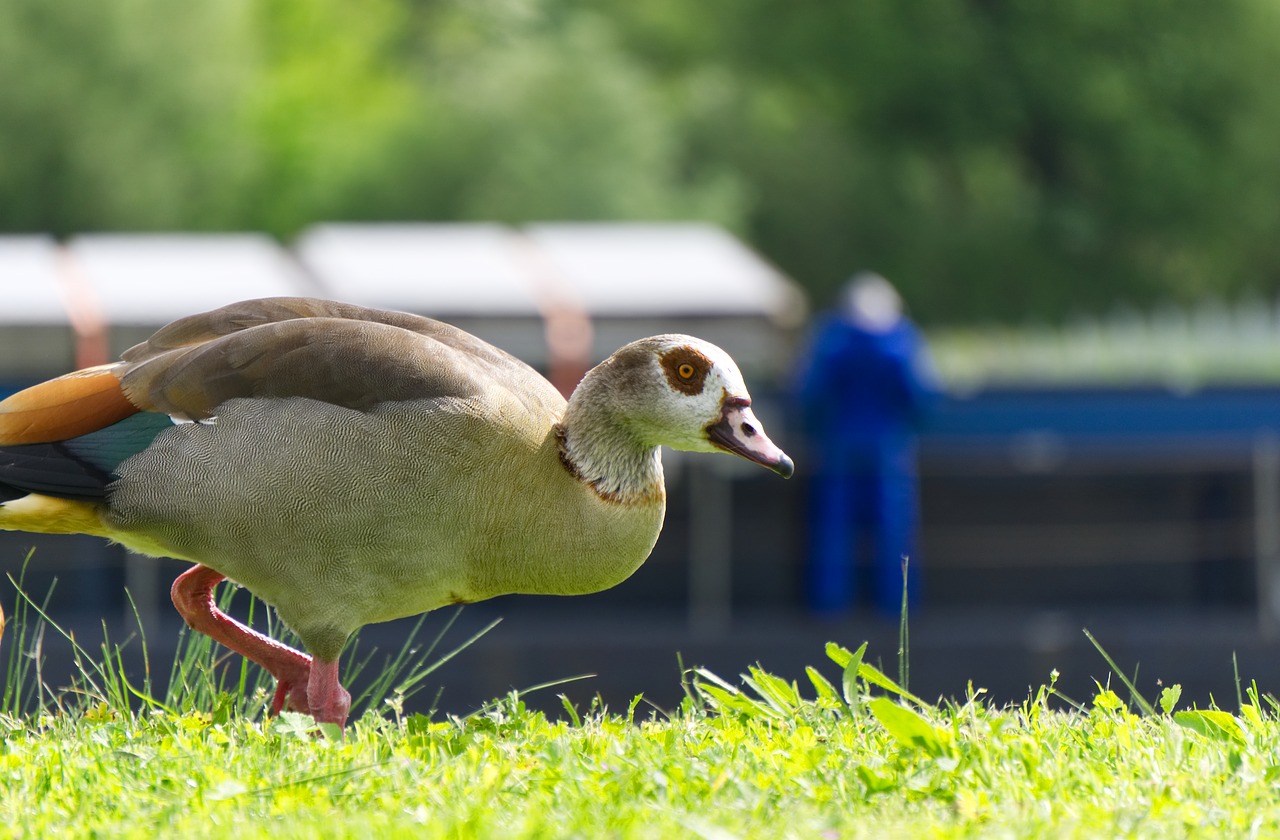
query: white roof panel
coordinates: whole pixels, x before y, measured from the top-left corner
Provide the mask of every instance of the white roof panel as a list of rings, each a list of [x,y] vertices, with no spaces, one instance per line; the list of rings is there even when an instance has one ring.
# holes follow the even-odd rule
[[[323,224],[308,229],[295,244],[297,256],[329,297],[363,305],[409,310],[429,315],[536,316],[537,305],[519,244],[509,229],[497,224],[423,223],[419,224]]]
[[[790,320],[803,310],[803,298],[793,284],[733,236],[714,225],[695,223],[616,224],[610,223],[558,223],[532,225],[526,229],[557,281],[567,285],[591,315],[619,317],[657,315],[754,316]]]
[[[283,248],[265,234],[248,233],[244,234],[173,234],[83,235],[72,240],[68,247],[76,269],[91,287],[105,319],[112,324],[156,325],[248,298],[307,294],[306,280]]]
[[[4,304],[0,309],[0,321],[13,324],[48,324],[67,325],[68,318],[59,288],[57,245],[51,237],[33,235],[29,236],[0,236],[0,292],[3,296]]]

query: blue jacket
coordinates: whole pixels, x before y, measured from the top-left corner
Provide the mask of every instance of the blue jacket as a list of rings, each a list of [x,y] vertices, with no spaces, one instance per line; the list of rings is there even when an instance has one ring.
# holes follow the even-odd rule
[[[817,324],[810,347],[801,364],[798,395],[807,431],[816,444],[879,447],[908,442],[938,394],[936,380],[922,338],[908,319],[902,318],[886,332],[869,332],[848,320],[829,315]]]

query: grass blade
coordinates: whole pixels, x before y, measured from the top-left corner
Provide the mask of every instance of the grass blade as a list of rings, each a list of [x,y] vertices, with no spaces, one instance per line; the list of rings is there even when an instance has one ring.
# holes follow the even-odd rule
[[[899,660],[899,683],[905,691],[909,686],[909,642],[908,619],[908,576],[909,558],[906,554],[901,559],[902,583],[902,591],[900,611],[899,640],[898,656]]]
[[[1086,637],[1095,647],[1113,671],[1130,692],[1132,701],[1140,708],[1145,715],[1153,716],[1157,714],[1155,708],[1143,697],[1134,684],[1124,672],[1120,670],[1114,661],[1090,632],[1084,627],[1083,632]]]

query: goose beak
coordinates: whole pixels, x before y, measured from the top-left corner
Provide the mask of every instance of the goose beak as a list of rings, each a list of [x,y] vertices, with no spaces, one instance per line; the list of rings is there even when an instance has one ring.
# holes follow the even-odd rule
[[[706,428],[707,437],[715,447],[734,454],[761,465],[786,478],[790,478],[794,471],[794,464],[791,458],[771,441],[764,432],[762,426],[751,410],[749,401],[741,398],[725,399],[720,419]]]

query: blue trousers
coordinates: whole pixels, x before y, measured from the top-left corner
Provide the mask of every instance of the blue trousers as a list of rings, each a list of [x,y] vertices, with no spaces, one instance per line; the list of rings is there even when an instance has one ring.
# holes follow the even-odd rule
[[[920,587],[920,561],[915,551],[918,510],[914,447],[894,447],[865,453],[827,452],[821,471],[813,480],[810,504],[810,557],[806,585],[809,605],[816,613],[832,615],[850,610],[858,596],[858,557],[863,544],[868,548],[872,602],[881,613],[897,616],[901,608],[904,582],[903,569],[904,557],[908,559],[905,582],[909,604],[918,603]]]

